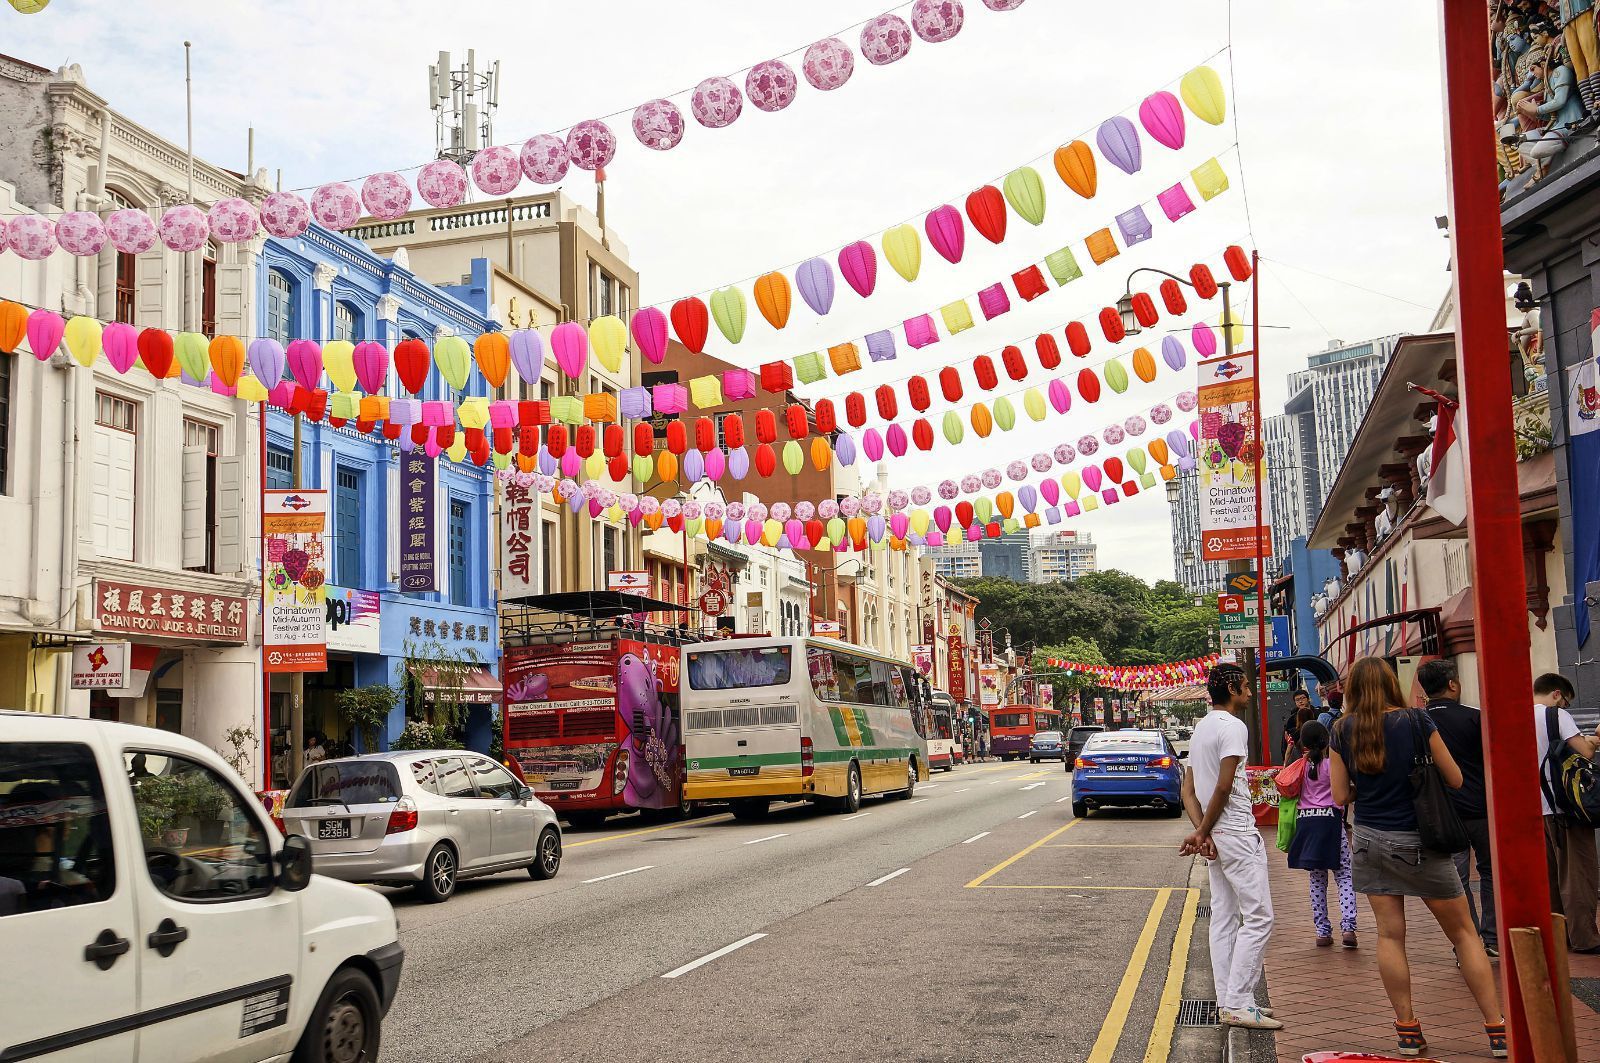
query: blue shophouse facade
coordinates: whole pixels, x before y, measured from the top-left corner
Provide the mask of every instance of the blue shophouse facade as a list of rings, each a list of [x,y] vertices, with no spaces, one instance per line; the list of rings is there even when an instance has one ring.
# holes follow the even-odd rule
[[[436,592],[402,592],[398,589],[400,450],[397,443],[344,426],[301,421],[301,488],[329,491],[329,525],[325,546],[329,567],[329,672],[306,675],[305,731],[333,744],[363,745],[335,707],[338,690],[380,683],[415,692],[427,681],[427,669],[413,664],[419,658],[442,656],[474,669],[472,689],[484,702],[468,709],[466,742],[473,748],[488,749],[500,651],[491,575],[492,471],[438,457],[433,527]],[[406,268],[339,234],[314,225],[300,239],[267,239],[257,271],[258,334],[287,343],[290,339],[377,341],[392,351],[403,338],[421,338],[431,347],[440,336],[455,334],[469,339],[499,327],[488,318],[487,260],[474,260],[469,281],[448,291],[420,280]],[[294,421],[286,412],[274,408],[268,416],[267,488],[292,488]],[[289,685],[281,675],[273,681],[274,746],[286,749]],[[477,375],[459,396],[433,373],[421,398],[447,400],[484,393],[485,382]],[[378,744],[386,749],[404,727],[406,710],[403,696]],[[404,395],[391,371],[390,397]],[[422,682],[406,681],[415,672]]]
[[[1307,537],[1301,536],[1291,540],[1282,556],[1280,574],[1273,587],[1274,613],[1287,614],[1290,631],[1290,653],[1297,655],[1320,655],[1323,651],[1317,626],[1314,601],[1323,591],[1326,582],[1339,576],[1339,564],[1329,550],[1309,549]],[[1311,690],[1313,701],[1319,705],[1323,704],[1323,697],[1315,682],[1308,676],[1301,676],[1299,682]]]

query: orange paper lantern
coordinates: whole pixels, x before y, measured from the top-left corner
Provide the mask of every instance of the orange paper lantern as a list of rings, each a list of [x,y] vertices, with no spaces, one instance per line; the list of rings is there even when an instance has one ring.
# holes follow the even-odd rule
[[[787,325],[791,307],[791,292],[788,279],[783,273],[775,271],[764,274],[757,279],[754,286],[755,300],[759,311],[774,329],[782,329]]]

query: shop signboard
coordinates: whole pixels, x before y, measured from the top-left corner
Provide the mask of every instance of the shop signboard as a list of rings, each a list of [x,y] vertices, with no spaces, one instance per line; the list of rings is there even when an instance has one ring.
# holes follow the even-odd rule
[[[239,596],[189,593],[158,586],[99,579],[94,584],[95,628],[101,631],[126,634],[142,638],[157,637],[219,643],[243,644],[246,640],[248,600]]]
[[[323,538],[327,520],[327,490],[269,490],[263,492],[264,578],[264,670],[268,672],[326,672],[326,563]]]
[[[407,592],[430,592],[438,590],[436,568],[437,529],[435,504],[437,489],[436,460],[419,449],[402,454],[402,470],[400,478],[400,515],[399,588]]]
[[[378,592],[358,590],[329,586],[326,590],[324,623],[326,647],[330,650],[343,652],[376,654],[380,652],[381,638],[381,596]]]
[[[953,700],[958,703],[966,701],[968,697],[967,682],[967,666],[965,649],[961,635],[957,632],[947,636],[948,666],[948,692]]]
[[[500,509],[499,528],[500,552],[500,594],[502,599],[513,599],[539,593],[538,567],[536,553],[539,547],[539,497],[531,488],[512,479],[506,483],[506,494]]]
[[[120,690],[127,686],[129,669],[130,643],[123,641],[104,641],[75,645],[72,652],[71,689]]]
[[[1267,492],[1258,490],[1257,479],[1266,477],[1266,463],[1254,440],[1259,412],[1253,399],[1257,361],[1253,351],[1198,362],[1198,408],[1201,429],[1196,451],[1200,470],[1200,526],[1203,561],[1221,561],[1255,558],[1259,535],[1262,556],[1271,556],[1271,523]],[[1260,502],[1259,523],[1256,512],[1257,498]]]

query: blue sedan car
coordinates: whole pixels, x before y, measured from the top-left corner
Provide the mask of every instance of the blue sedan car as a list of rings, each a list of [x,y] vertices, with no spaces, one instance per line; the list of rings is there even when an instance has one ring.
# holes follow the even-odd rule
[[[1161,731],[1123,730],[1097,733],[1089,738],[1073,763],[1073,809],[1075,817],[1084,818],[1094,809],[1107,806],[1152,806],[1164,808],[1170,816],[1182,815],[1181,784],[1185,769],[1181,757]]]

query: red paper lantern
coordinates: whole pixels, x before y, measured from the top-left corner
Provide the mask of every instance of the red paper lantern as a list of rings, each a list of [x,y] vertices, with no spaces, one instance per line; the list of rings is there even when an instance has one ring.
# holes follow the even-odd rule
[[[988,538],[999,538],[1002,533],[1002,529],[1001,524],[997,521],[991,521],[985,528],[985,536]]]
[[[762,443],[756,448],[755,459],[755,465],[758,473],[762,478],[770,477],[776,469],[776,457],[772,447],[766,443]]]
[[[911,404],[918,412],[926,411],[931,404],[931,397],[927,382],[922,376],[912,376],[907,383],[908,397]]]
[[[521,455],[531,458],[537,455],[539,435],[537,427],[525,426],[518,429],[518,450]],[[642,426],[648,431],[649,425]]]
[[[336,428],[344,427],[347,422],[347,418],[334,416],[329,416],[329,422],[330,426]]]
[[[625,431],[620,424],[611,424],[606,426],[603,437],[603,452],[605,457],[611,458],[622,454],[625,443]]]
[[[1001,191],[992,185],[986,185],[969,194],[965,202],[967,215],[976,229],[992,243],[998,244],[1005,238],[1007,223],[1006,207]]]
[[[169,375],[174,355],[174,342],[170,334],[161,329],[147,328],[140,332],[136,342],[136,348],[148,371],[157,379],[164,379]],[[260,383],[269,388],[277,383],[276,381],[264,381]]]
[[[483,430],[479,428],[464,428],[464,435],[465,445],[469,452],[475,452],[484,446],[485,440]]]
[[[1065,333],[1071,352],[1077,357],[1085,357],[1091,349],[1091,341],[1086,328],[1081,322],[1073,321],[1066,326]]]
[[[567,448],[568,440],[567,427],[562,424],[553,424],[546,429],[545,446],[551,456],[558,459],[563,456]]]
[[[809,433],[809,427],[807,413],[805,407],[798,403],[792,403],[787,406],[785,413],[787,430],[791,439],[804,439]]]
[[[846,420],[853,427],[860,427],[866,422],[866,413],[864,396],[857,392],[853,392],[846,396]]]
[[[680,300],[671,308],[670,317],[675,332],[680,342],[695,353],[703,353],[708,328],[709,316],[706,306],[699,298],[691,296]]]
[[[517,403],[518,414],[517,419],[520,427],[534,427],[549,423],[549,413],[548,402],[523,400]]]
[[[1059,346],[1053,334],[1047,333],[1041,333],[1035,339],[1036,354],[1043,369],[1052,370],[1058,367],[1062,361]]]
[[[626,456],[619,454],[610,458],[607,467],[610,478],[614,481],[620,482],[626,479],[630,474],[630,466]]]
[[[635,456],[645,457],[653,453],[654,447],[654,433],[652,425],[646,422],[640,422],[635,424],[633,431],[633,444]]]
[[[775,442],[777,437],[776,420],[773,411],[766,408],[757,412],[755,429],[758,442],[762,444],[769,444]]]
[[[317,388],[310,391],[306,404],[306,413],[311,421],[321,421],[326,411],[328,394],[325,389]]]
[[[1239,245],[1230,245],[1224,253],[1224,262],[1234,280],[1241,282],[1249,279],[1252,273],[1251,261],[1249,256]]]
[[[1019,381],[1025,378],[1028,373],[1028,366],[1024,359],[1020,348],[1014,345],[1007,345],[1002,352],[1002,360],[1008,375],[1012,380]]]
[[[805,523],[805,532],[808,541],[814,545],[818,542],[826,535],[826,529],[824,523],[819,519],[814,518]]]
[[[391,441],[398,440],[400,436],[400,426],[392,422],[385,422],[381,431],[383,438]]]
[[[496,452],[505,455],[511,451],[513,444],[513,429],[509,427],[500,427],[493,430],[493,445]]]
[[[577,427],[575,433],[574,448],[579,456],[586,459],[594,454],[597,442],[595,428],[591,425],[585,424]],[[469,449],[473,449],[473,442],[469,437],[468,442]]]
[[[1215,297],[1219,289],[1209,266],[1203,263],[1197,263],[1191,267],[1190,278],[1192,284],[1200,298],[1209,300]]]
[[[998,375],[992,360],[988,355],[979,355],[973,362],[973,370],[979,386],[986,391],[993,390],[998,382]]]
[[[1124,469],[1122,459],[1114,455],[1105,459],[1102,463],[1102,469],[1107,479],[1115,483],[1121,481]]]
[[[1104,307],[1099,314],[1099,322],[1103,333],[1108,341],[1112,343],[1119,343],[1125,336],[1125,330],[1122,324],[1119,312],[1114,307]]]
[[[875,392],[876,406],[880,417],[887,421],[893,421],[898,413],[898,405],[896,393],[891,385],[885,384],[878,387]]]
[[[730,448],[736,448],[744,446],[746,441],[744,424],[742,416],[736,414],[725,417],[723,424],[723,436],[725,445]]]
[[[1160,318],[1152,298],[1146,293],[1135,293],[1132,299],[1132,308],[1141,327],[1146,328],[1153,327]]]
[[[1085,368],[1078,374],[1077,389],[1081,397],[1087,402],[1092,403],[1097,401],[1101,393],[1101,382],[1092,369]]]
[[[714,420],[708,417],[701,417],[696,420],[695,427],[695,447],[704,453],[710,450],[716,445],[716,428]]]
[[[1187,303],[1181,287],[1178,281],[1168,278],[1162,282],[1159,289],[1165,306],[1169,315],[1181,315],[1187,311]]]
[[[417,446],[422,446],[426,444],[431,434],[431,429],[425,425],[418,423],[411,426],[411,436],[413,444]]]
[[[931,425],[926,419],[918,418],[913,425],[912,438],[917,448],[923,451],[928,451],[932,449],[934,441],[934,435]]]
[[[423,340],[411,338],[402,341],[396,346],[393,357],[394,365],[404,387],[413,395],[419,395],[426,381],[430,362],[429,350]]]
[[[964,390],[958,370],[953,367],[946,367],[940,371],[939,378],[943,397],[949,402],[958,402],[964,394]]]
[[[441,450],[447,449],[454,444],[455,432],[455,424],[439,426],[434,429],[434,438],[435,442]]]
[[[818,399],[815,404],[813,410],[817,432],[824,435],[833,433],[837,428],[837,423],[835,407],[832,399]]]
[[[780,361],[763,364],[760,368],[760,383],[763,390],[770,393],[782,393],[792,388],[794,383],[792,367],[786,362]]]
[[[1048,289],[1039,267],[1035,264],[1013,274],[1012,278],[1014,286],[1020,297],[1025,301],[1030,301],[1045,293]]]
[[[970,526],[973,522],[975,518],[973,507],[970,502],[964,500],[957,503],[955,507],[955,516],[958,523],[964,527]]]
[[[688,432],[682,420],[674,420],[667,425],[666,440],[667,450],[676,455],[682,455],[688,450]]]
[[[363,420],[358,418],[356,422],[356,430],[364,434],[370,434],[376,425],[376,420]]]

